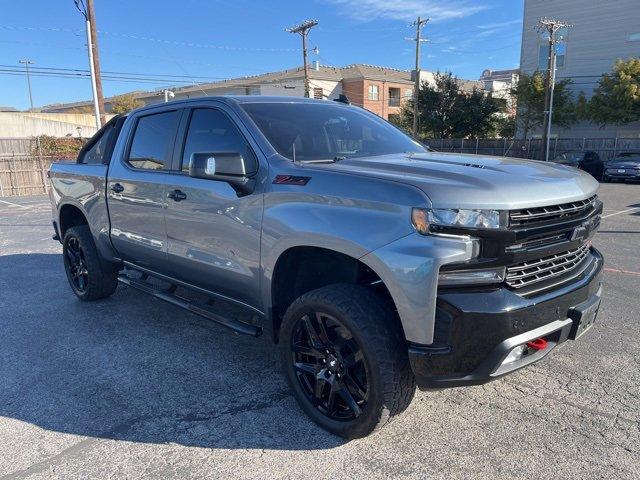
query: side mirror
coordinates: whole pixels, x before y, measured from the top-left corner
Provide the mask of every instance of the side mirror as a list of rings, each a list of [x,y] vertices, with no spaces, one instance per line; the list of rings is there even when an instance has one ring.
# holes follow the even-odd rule
[[[255,179],[250,177],[254,176],[258,169],[258,163],[252,152],[248,150],[246,157],[237,152],[194,152],[191,156],[189,166],[189,176],[195,178],[208,179],[226,182],[235,189],[239,195],[245,195],[251,193],[255,186]]]

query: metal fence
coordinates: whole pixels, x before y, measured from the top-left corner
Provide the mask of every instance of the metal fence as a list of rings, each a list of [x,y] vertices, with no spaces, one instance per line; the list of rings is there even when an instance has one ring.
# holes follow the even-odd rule
[[[542,159],[542,139],[536,139],[432,139],[425,142],[436,151],[464,153],[499,156],[506,156],[533,159]],[[550,159],[567,152],[581,151],[595,151],[603,161],[608,161],[619,153],[630,150],[640,151],[640,138],[557,138],[551,140],[550,149]]]

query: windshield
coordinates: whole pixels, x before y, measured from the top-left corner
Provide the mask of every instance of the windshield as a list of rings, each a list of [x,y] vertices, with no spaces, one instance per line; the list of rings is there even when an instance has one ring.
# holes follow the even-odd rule
[[[346,158],[409,152],[414,153],[426,152],[427,149],[379,117],[364,110],[326,101],[315,103],[246,103],[241,105],[278,153],[290,159],[299,161],[320,160],[338,160]]]

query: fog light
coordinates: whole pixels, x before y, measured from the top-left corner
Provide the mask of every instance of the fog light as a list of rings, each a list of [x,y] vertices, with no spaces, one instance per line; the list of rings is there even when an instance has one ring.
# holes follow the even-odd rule
[[[524,345],[519,345],[511,350],[507,357],[503,360],[502,365],[512,363],[519,360],[523,357],[524,353],[526,350],[526,346]]]

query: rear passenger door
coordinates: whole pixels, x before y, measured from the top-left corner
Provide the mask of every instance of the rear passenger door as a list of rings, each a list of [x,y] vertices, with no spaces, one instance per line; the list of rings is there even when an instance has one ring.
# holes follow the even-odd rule
[[[161,273],[166,269],[167,247],[164,215],[167,186],[172,180],[170,171],[177,130],[183,109],[174,109],[169,110],[165,109],[139,112],[132,120],[130,130],[122,133],[127,136],[127,140],[121,151],[116,151],[110,166],[107,185],[107,190],[112,242],[122,259],[142,267]]]
[[[183,119],[184,140],[176,149],[176,162],[167,193],[179,194],[168,200],[165,216],[166,220],[168,251],[168,266],[175,278],[258,309],[261,303],[259,291],[260,241],[263,198],[262,183],[258,179],[254,191],[247,195],[240,194],[226,181],[189,177],[189,165],[193,153],[214,152],[236,152],[246,157],[253,155],[261,164],[256,175],[260,177],[266,175],[266,165],[257,157],[258,149],[251,145],[248,134],[229,108],[204,106],[189,109]]]

